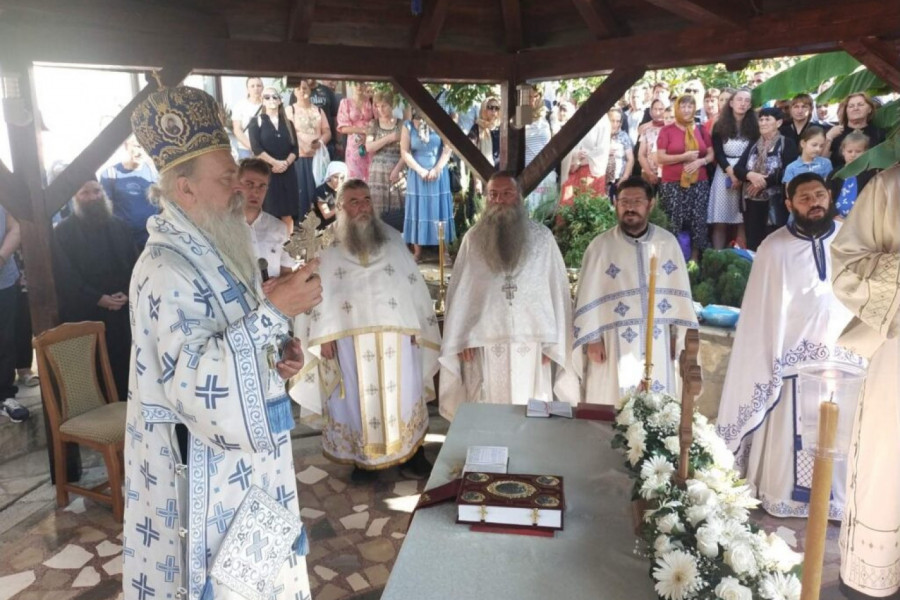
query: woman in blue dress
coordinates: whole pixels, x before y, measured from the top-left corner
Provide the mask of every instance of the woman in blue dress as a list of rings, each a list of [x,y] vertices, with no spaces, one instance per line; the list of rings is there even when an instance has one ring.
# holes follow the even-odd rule
[[[455,237],[453,214],[453,202],[447,165],[452,151],[415,111],[411,120],[405,122],[401,132],[401,156],[408,167],[407,184],[403,237],[406,242],[413,245],[414,257],[417,262],[421,259],[421,247],[438,245],[438,222],[443,221],[445,242],[449,244]]]

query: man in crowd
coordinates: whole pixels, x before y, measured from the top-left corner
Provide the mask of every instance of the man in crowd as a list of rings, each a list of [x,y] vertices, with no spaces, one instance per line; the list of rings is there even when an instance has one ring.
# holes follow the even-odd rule
[[[833,276],[829,248],[840,225],[834,222],[834,206],[824,180],[817,174],[803,173],[788,183],[786,204],[793,217],[793,222],[770,235],[759,247],[747,285],[719,408],[717,431],[737,456],[738,465],[759,498],[763,509],[777,517],[807,517],[813,457],[809,449],[803,449],[800,437],[800,414],[795,382],[798,366],[808,361],[827,359],[852,360],[853,356],[837,345],[838,337],[853,315],[834,296],[831,283]],[[841,463],[835,468],[830,517],[838,520],[843,513],[846,469]]]
[[[107,350],[119,400],[127,400],[129,376],[129,359],[131,348],[131,331],[128,306],[128,293],[131,274],[138,255],[131,227],[115,216],[110,199],[97,181],[89,180],[82,185],[73,198],[73,213],[53,230],[52,253],[61,322],[99,321],[105,324]]]
[[[426,402],[434,397],[433,382],[441,340],[431,298],[416,265],[399,234],[385,224],[374,213],[368,186],[362,180],[350,179],[340,188],[337,201],[336,244],[320,253],[320,271],[325,289],[322,306],[298,317],[294,328],[302,337],[308,363],[291,393],[303,406],[327,417],[322,439],[324,455],[337,462],[354,465],[353,481],[375,479],[378,471],[400,463],[403,475],[422,479],[431,471],[422,447],[429,423]]]
[[[308,79],[308,83],[310,90],[310,102],[323,111],[327,119],[331,134],[330,138],[326,146],[331,160],[339,160],[336,156],[335,152],[336,128],[336,119],[339,107],[339,103],[332,88],[317,82],[315,79]]]
[[[574,322],[576,357],[581,360],[582,346],[587,348],[588,365],[585,386],[587,403],[612,404],[641,382],[644,372],[650,256],[654,250],[658,263],[653,327],[651,391],[678,394],[677,369],[674,365],[678,343],[682,340],[686,328],[698,328],[693,307],[685,262],[679,244],[672,234],[650,223],[649,216],[654,204],[651,185],[640,178],[633,177],[621,183],[616,203],[618,225],[596,237],[587,248],[583,259]]]
[[[900,560],[900,476],[896,466],[900,445],[900,404],[897,397],[900,383],[900,237],[897,230],[900,219],[900,166],[894,166],[878,175],[865,187],[831,246],[834,263],[834,293],[855,317],[840,339],[840,343],[870,358],[868,373],[855,421],[848,458],[847,502],[840,534],[841,560],[841,577],[844,583],[866,597],[894,596],[900,588],[900,572],[896,567]]]
[[[247,493],[259,489],[300,519],[289,431],[293,424],[283,381],[297,373],[302,365],[299,342],[288,337],[290,318],[319,304],[322,286],[314,275],[315,263],[261,285],[244,215],[238,171],[214,98],[195,88],[179,87],[157,90],[133,111],[132,128],[160,171],[160,183],[151,190],[151,199],[162,206],[160,215],[149,220],[149,241],[135,268],[129,293],[133,318],[132,395],[128,407],[125,446],[126,505],[124,531],[123,585],[126,598],[232,598],[225,584],[208,576],[208,571]],[[302,537],[281,567],[272,585],[282,590],[281,597],[308,598],[309,590]],[[156,126],[166,114],[175,115],[183,124],[182,137],[168,140]],[[256,587],[252,569],[230,571],[241,583]],[[260,562],[271,552],[266,549],[243,559]]]
[[[578,401],[578,382],[571,360],[571,297],[563,260],[553,236],[547,228],[529,219],[517,181],[509,172],[497,172],[489,180],[487,186],[488,204],[479,222],[464,238],[456,260],[447,298],[447,314],[444,326],[444,341],[441,351],[440,412],[451,420],[462,402],[481,402],[501,404],[527,404],[529,399],[552,400],[554,395],[573,404]]]
[[[101,175],[100,182],[106,195],[112,203],[114,216],[122,220],[130,229],[135,244],[140,252],[146,242],[148,236],[146,224],[149,217],[157,213],[157,209],[147,200],[147,190],[158,179],[152,168],[145,160],[143,150],[134,137],[130,136],[124,144],[127,159],[110,167]]]
[[[20,274],[13,256],[21,241],[20,227],[17,221],[0,205],[0,413],[13,422],[21,422],[29,418],[29,411],[15,399],[18,389],[15,385],[17,353],[15,341],[18,287],[16,283]]]
[[[269,164],[259,158],[247,158],[240,161],[238,176],[244,199],[244,215],[250,228],[251,242],[255,251],[260,271],[265,273],[264,280],[291,272],[296,265],[295,260],[283,249],[289,238],[283,222],[262,210],[262,205],[268,188],[271,171]]]

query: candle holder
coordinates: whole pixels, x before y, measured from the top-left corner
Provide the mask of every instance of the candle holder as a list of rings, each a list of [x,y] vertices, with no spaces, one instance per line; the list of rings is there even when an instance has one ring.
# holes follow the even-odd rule
[[[798,390],[801,408],[801,435],[804,449],[810,449],[815,457],[806,535],[801,600],[818,600],[821,586],[827,525],[829,510],[834,461],[846,456],[849,447],[856,408],[865,377],[865,370],[859,366],[833,361],[804,363],[798,367]]]
[[[443,221],[436,221],[439,251],[439,276],[438,297],[435,309],[435,312],[438,317],[443,317],[446,308],[445,303],[446,296],[445,273],[445,230]]]
[[[577,294],[578,285],[580,273],[580,269],[574,268],[566,268],[567,275],[570,288],[570,292],[573,302],[576,300]]]

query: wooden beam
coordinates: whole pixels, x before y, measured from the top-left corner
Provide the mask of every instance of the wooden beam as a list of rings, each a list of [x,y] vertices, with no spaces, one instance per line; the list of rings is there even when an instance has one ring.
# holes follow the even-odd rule
[[[504,23],[506,47],[511,52],[515,52],[521,49],[524,45],[522,18],[521,10],[519,0],[501,0],[502,13]]]
[[[524,195],[529,194],[563,159],[625,93],[629,88],[643,76],[645,70],[640,68],[624,68],[614,70],[569,119],[560,130],[530,163],[526,165],[518,179]]]
[[[734,1],[710,0],[644,0],[648,3],[682,18],[694,23],[719,27],[740,27],[750,18],[754,16],[752,9],[744,3]]]
[[[20,221],[33,219],[33,208],[28,189],[23,180],[8,169],[9,168],[0,160],[0,204],[15,218]]]
[[[194,73],[229,75],[257,74],[263,76],[305,75],[326,79],[350,79],[389,80],[395,75],[429,81],[456,82],[495,82],[505,80],[515,59],[510,54],[386,48],[198,38],[193,36],[174,36],[139,34],[107,29],[57,26],[1,21],[0,26],[0,56],[22,56],[34,61],[68,64],[113,65],[144,70],[182,63],[189,58]]]
[[[133,110],[152,93],[158,89],[153,79],[117,114],[97,136],[53,181],[46,189],[45,202],[48,215],[52,215],[65,205],[84,183],[95,176],[96,172],[132,132],[131,117]],[[191,70],[186,67],[174,67],[160,72],[159,76],[164,85],[178,85],[188,74]]]
[[[499,168],[518,175],[523,168],[524,150],[524,128],[518,128],[514,126],[516,114],[517,98],[517,85],[514,77],[501,83],[501,112],[502,118],[500,132],[500,163]]]
[[[418,80],[408,77],[394,77],[393,83],[413,106],[417,108],[421,116],[440,134],[443,139],[469,166],[481,179],[485,180],[494,172],[495,168],[484,156]]]
[[[433,48],[444,24],[449,6],[449,0],[436,0],[428,5],[420,20],[413,44],[414,48],[419,49],[429,49]]]
[[[900,56],[895,45],[875,38],[863,38],[856,40],[843,42],[842,45],[845,50],[888,84],[896,91],[900,91]]]
[[[741,27],[727,32],[728,43],[723,44],[723,31],[709,27],[693,27],[671,32],[649,32],[622,38],[602,40],[569,46],[521,51],[516,57],[516,70],[524,80],[558,79],[596,75],[621,67],[646,66],[651,69],[725,62],[736,60],[805,54],[840,49],[839,39],[854,39],[875,35],[896,35],[900,29],[900,2],[884,2],[880,0],[864,0],[757,17],[747,20]]]
[[[315,0],[294,0],[288,20],[288,26],[286,40],[289,42],[300,42],[304,43],[308,42],[315,9]]]
[[[594,37],[600,39],[630,35],[630,28],[616,16],[609,6],[606,0],[573,0],[573,3]]]

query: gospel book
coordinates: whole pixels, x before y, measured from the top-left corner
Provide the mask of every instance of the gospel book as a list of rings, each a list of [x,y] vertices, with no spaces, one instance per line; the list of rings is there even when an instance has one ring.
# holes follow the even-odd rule
[[[573,418],[572,405],[566,402],[560,401],[547,401],[536,399],[529,399],[526,412],[526,417],[549,417],[553,415],[569,418]]]
[[[554,475],[532,475],[471,472],[464,475],[457,499],[459,523],[480,523],[555,530],[563,529],[563,516],[565,505],[562,477]]]

